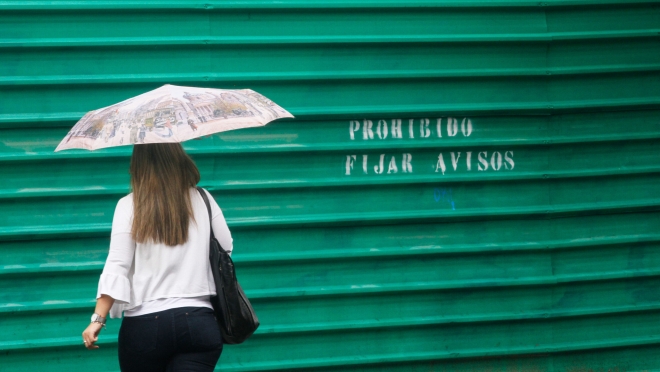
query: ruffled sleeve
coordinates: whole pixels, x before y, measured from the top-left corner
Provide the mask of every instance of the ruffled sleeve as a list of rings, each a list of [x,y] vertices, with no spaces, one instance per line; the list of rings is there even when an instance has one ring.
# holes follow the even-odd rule
[[[113,220],[109,253],[102,273],[99,280],[96,299],[100,298],[102,294],[112,297],[115,301],[110,313],[112,318],[121,316],[121,311],[124,305],[129,304],[131,300],[131,277],[135,251],[135,242],[132,238],[130,233],[132,221],[132,194],[118,201]]]
[[[117,302],[126,304],[130,302],[131,285],[129,280],[127,277],[110,273],[102,274],[99,281],[96,299],[100,298],[103,293],[111,297]]]

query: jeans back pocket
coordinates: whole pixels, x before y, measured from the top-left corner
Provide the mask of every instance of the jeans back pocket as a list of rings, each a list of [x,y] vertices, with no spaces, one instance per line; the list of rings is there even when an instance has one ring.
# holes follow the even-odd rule
[[[156,349],[158,337],[158,321],[157,316],[149,316],[148,315],[135,317],[124,317],[120,328],[118,337],[119,347],[132,354],[142,354],[150,352]]]
[[[208,350],[214,350],[222,347],[222,337],[220,329],[214,316],[213,310],[208,308],[202,308],[186,313],[186,320],[188,324],[192,346],[199,351]]]

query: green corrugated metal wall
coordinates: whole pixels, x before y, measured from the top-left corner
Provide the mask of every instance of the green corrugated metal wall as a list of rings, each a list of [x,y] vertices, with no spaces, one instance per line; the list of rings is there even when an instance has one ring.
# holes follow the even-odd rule
[[[297,116],[262,128],[223,133],[185,144],[202,171],[202,185],[213,191],[233,231],[239,277],[263,323],[257,334],[244,345],[226,347],[218,367],[225,371],[312,369],[330,371],[660,371],[660,195],[660,2],[624,0],[470,1],[196,1],[0,1],[0,371],[118,370],[116,337],[120,322],[111,319],[95,353],[83,349],[80,336],[93,309],[97,283],[108,250],[110,222],[116,201],[127,192],[130,148],[52,153],[57,143],[84,113],[166,84],[256,89]]]

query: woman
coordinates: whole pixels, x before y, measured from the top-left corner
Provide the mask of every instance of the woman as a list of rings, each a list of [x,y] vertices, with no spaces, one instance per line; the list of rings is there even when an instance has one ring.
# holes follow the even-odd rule
[[[122,371],[213,371],[222,351],[222,337],[214,316],[210,299],[216,292],[209,261],[209,218],[205,203],[196,188],[201,176],[197,168],[178,143],[135,145],[130,166],[132,193],[120,199],[114,213],[109,254],[99,281],[96,307],[91,323],[83,333],[83,342],[89,350],[98,348],[95,342],[108,314],[113,318],[123,317],[118,337],[119,363]],[[211,202],[213,231],[221,246],[229,253],[232,249],[232,237],[219,206],[207,192]]]

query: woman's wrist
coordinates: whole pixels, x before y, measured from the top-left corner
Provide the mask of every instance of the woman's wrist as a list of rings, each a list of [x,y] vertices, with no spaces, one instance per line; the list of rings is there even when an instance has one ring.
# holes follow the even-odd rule
[[[97,313],[94,313],[91,317],[91,323],[98,323],[102,325],[105,329],[106,321],[106,317],[104,317]]]

